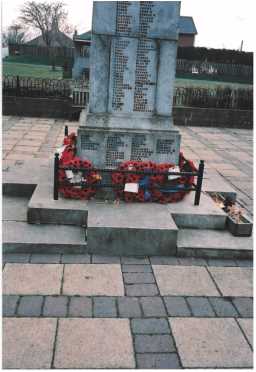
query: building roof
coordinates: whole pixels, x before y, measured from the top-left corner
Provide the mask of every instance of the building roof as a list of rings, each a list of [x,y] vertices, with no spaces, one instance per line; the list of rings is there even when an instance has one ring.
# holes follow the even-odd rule
[[[192,34],[196,35],[197,34],[197,30],[195,26],[193,18],[189,16],[180,16],[179,25],[179,33],[182,34]]]
[[[63,47],[72,48],[74,47],[73,42],[73,40],[64,33],[60,31],[50,31],[53,33],[51,46],[56,47]],[[41,35],[31,40],[26,43],[27,45],[42,46],[46,46],[46,45]]]
[[[197,30],[193,19],[191,16],[180,16],[179,23],[179,34],[191,34],[195,35],[197,34]],[[74,41],[90,41],[91,39],[91,30],[79,35],[75,35],[74,37]]]

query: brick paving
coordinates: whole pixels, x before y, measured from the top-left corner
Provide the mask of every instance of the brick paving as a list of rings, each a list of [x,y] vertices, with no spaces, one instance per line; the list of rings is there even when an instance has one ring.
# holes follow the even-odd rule
[[[109,351],[105,343],[104,332],[101,342],[93,332],[91,337],[96,337],[99,343],[96,348],[106,348],[107,354],[98,361],[92,355],[87,359],[83,357],[79,350],[73,351],[64,360],[59,357],[67,351],[63,337],[68,334],[70,323],[62,323],[62,330],[56,329],[55,343],[50,350],[49,345],[52,336],[47,332],[47,339],[43,341],[39,339],[36,345],[41,350],[43,342],[46,343],[44,347],[51,356],[51,367],[68,368],[89,368],[93,366],[104,368],[116,367],[141,368],[183,368],[187,366],[206,367],[227,367],[232,354],[226,344],[229,340],[225,329],[222,338],[225,344],[220,347],[221,359],[207,358],[204,345],[208,348],[212,347],[219,348],[217,333],[207,336],[207,326],[212,327],[211,319],[228,320],[232,319],[236,322],[229,325],[237,355],[233,362],[232,367],[247,367],[251,365],[252,331],[252,323],[247,321],[253,317],[253,297],[236,296],[237,294],[226,296],[217,292],[217,296],[212,295],[212,286],[208,287],[209,293],[204,296],[195,294],[191,295],[161,295],[156,279],[153,284],[148,284],[149,274],[151,280],[153,275],[154,259],[150,257],[137,258],[113,257],[108,258],[108,263],[94,264],[95,261],[104,263],[105,257],[86,255],[86,263],[73,263],[74,256],[62,255],[40,255],[30,255],[29,262],[24,264],[17,254],[4,255],[7,268],[14,265],[22,266],[26,265],[34,269],[34,294],[21,293],[26,287],[26,283],[21,283],[19,294],[12,294],[9,289],[8,294],[3,296],[3,311],[4,319],[59,319],[75,319],[75,329],[82,351],[84,347],[83,319],[94,320],[121,319],[128,320],[128,326],[129,332],[125,331],[124,335],[128,349],[128,356],[124,354],[118,361],[112,362],[111,353],[119,353],[119,342],[114,343],[114,348]],[[118,265],[123,276],[121,285],[125,288],[134,284],[125,284],[125,274],[129,274],[129,282],[133,280],[137,282],[139,278],[141,288],[151,285],[155,286],[157,292],[152,295],[145,294],[145,289],[141,290],[139,294],[133,295],[126,291],[121,295],[109,295],[106,291],[105,295],[94,295],[92,290],[90,296],[79,293],[79,289],[70,295],[63,295],[62,291],[57,295],[46,295],[36,294],[37,290],[36,286],[42,286],[37,280],[36,269],[52,266],[56,269],[56,259],[59,263],[64,261],[69,263],[57,264],[61,269],[61,277],[57,279],[62,283],[65,276],[65,271],[71,268],[77,275],[77,282],[81,276],[87,276],[86,269],[100,266],[116,271]],[[252,270],[242,266],[243,261],[220,260],[215,262],[213,267],[211,260],[201,260],[199,265],[195,265],[195,261],[186,261],[187,266],[182,265],[183,261],[174,266],[163,258],[159,257],[157,262],[165,262],[159,267],[173,268],[177,267],[191,269],[188,273],[191,282],[194,282],[195,269],[203,268],[213,286],[217,286],[207,271],[212,268],[220,268],[224,270],[234,268],[240,269],[239,264],[243,270]],[[179,346],[179,341],[191,337],[184,332],[179,323],[171,323],[182,318],[185,322],[190,319],[206,320],[204,333],[198,339],[198,345],[194,352],[198,355],[196,361],[184,342]],[[23,361],[11,363],[8,354],[4,359],[4,365],[12,365],[16,368],[22,368]],[[21,343],[17,340],[12,340],[12,348],[18,353],[23,352]],[[7,335],[3,335],[5,348],[5,338],[10,339],[11,327],[17,327],[16,323],[8,323]],[[36,362],[27,349],[23,351],[33,366]],[[116,338],[114,333],[108,337],[109,343]],[[90,323],[85,323],[85,329],[91,330]],[[122,323],[116,328],[122,332]],[[114,276],[113,280],[120,281],[119,277]],[[193,323],[188,323],[189,327],[194,327]],[[127,262],[123,264],[116,264],[116,262]],[[99,330],[95,329],[94,331],[98,335]],[[128,343],[131,336],[132,344]],[[80,357],[79,362],[74,356]],[[38,369],[41,366],[39,358]],[[101,281],[96,285],[102,286]],[[92,289],[96,284],[92,282]],[[88,270],[91,276],[93,271]],[[173,281],[171,276],[168,281]],[[4,355],[9,353],[5,350]],[[56,346],[59,345],[59,352]],[[251,276],[248,280],[252,281]]]
[[[38,368],[141,368],[145,369],[212,368],[243,368],[252,367],[252,320],[253,316],[252,271],[253,262],[249,260],[236,260],[165,257],[117,257],[93,255],[41,254],[4,254],[3,259],[3,367],[17,369]],[[206,159],[206,172],[218,171],[226,181],[234,187],[238,195],[238,200],[252,215],[252,172],[253,162],[252,131],[248,130],[185,127],[180,129],[182,136],[182,149],[186,156],[193,160]],[[69,126],[70,132],[77,129],[78,123],[51,119],[3,117],[3,167],[31,158],[49,159],[61,144],[65,125]]]

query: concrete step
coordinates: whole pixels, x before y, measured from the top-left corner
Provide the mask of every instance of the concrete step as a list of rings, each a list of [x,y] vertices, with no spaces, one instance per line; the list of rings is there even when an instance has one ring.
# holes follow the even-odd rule
[[[196,257],[207,258],[230,258],[253,259],[253,237],[235,237],[228,231],[216,231],[208,229],[203,230],[191,229],[180,229],[178,233],[177,252],[178,256]]]
[[[54,224],[69,225],[86,226],[87,222],[87,201],[83,200],[76,200],[66,199],[59,197],[59,200],[53,200],[53,183],[47,182],[40,182],[36,188],[29,202],[28,206],[27,219],[29,223],[33,224]]]
[[[176,255],[177,235],[178,231],[177,227],[170,214],[166,205],[131,203],[133,204],[121,203],[117,204],[92,201],[88,203],[88,214],[87,235],[88,253],[130,256],[155,255]]]
[[[216,206],[212,199],[209,195],[202,193],[199,206],[194,205],[195,192],[190,192],[181,202],[168,204],[168,209],[174,220],[176,224],[180,228],[208,229],[225,229],[226,218],[226,214],[220,208]]]
[[[29,201],[29,197],[12,197],[4,195],[3,194],[2,203],[2,217],[3,221],[15,221],[26,222],[27,218],[27,208]]]
[[[25,222],[9,221],[3,221],[3,252],[6,253],[86,253],[87,247],[85,235],[86,230],[82,227],[53,225],[31,225]]]

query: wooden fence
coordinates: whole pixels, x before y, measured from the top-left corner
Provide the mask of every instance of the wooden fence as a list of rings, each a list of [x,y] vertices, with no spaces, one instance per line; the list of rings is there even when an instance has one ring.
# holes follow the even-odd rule
[[[56,79],[43,79],[8,76],[3,76],[3,94],[10,96],[46,97],[65,98],[72,98],[73,106],[80,107],[84,107],[88,105],[89,99],[89,82],[80,80],[64,79],[60,80]],[[213,108],[240,109],[253,110],[253,89],[239,89],[221,88],[213,89],[203,88],[177,87],[174,92],[173,103],[175,107],[190,107]]]

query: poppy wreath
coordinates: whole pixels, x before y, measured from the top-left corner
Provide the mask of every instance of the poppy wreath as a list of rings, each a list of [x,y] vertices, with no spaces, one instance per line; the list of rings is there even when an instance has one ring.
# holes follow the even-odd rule
[[[60,160],[60,167],[72,167],[72,173],[73,177],[78,177],[78,182],[82,182],[90,184],[97,184],[101,180],[101,176],[93,169],[92,163],[88,160],[82,160],[76,156],[76,135],[73,133],[65,137],[63,143]],[[96,192],[96,188],[92,187],[84,188],[81,186],[73,185],[71,181],[68,177],[66,171],[60,168],[59,173],[59,182],[66,184],[59,187],[59,191],[64,198],[79,199],[83,199],[87,200],[94,196]],[[86,169],[81,172],[80,168]]]
[[[124,200],[127,202],[149,202],[170,203],[177,202],[183,199],[188,192],[188,190],[194,183],[194,176],[182,176],[172,180],[168,180],[168,174],[164,175],[155,175],[124,173],[118,172],[118,170],[126,171],[144,171],[145,173],[154,171],[166,173],[171,169],[175,167],[175,164],[169,163],[165,163],[157,164],[150,161],[125,161],[120,164],[117,171],[112,174],[112,183],[115,185],[119,185],[121,188],[115,191],[117,198]],[[183,153],[180,153],[179,160],[179,164],[180,172],[195,172],[197,169],[192,161],[184,158]],[[139,188],[137,193],[128,192],[124,191],[125,185],[127,183],[138,183]]]

